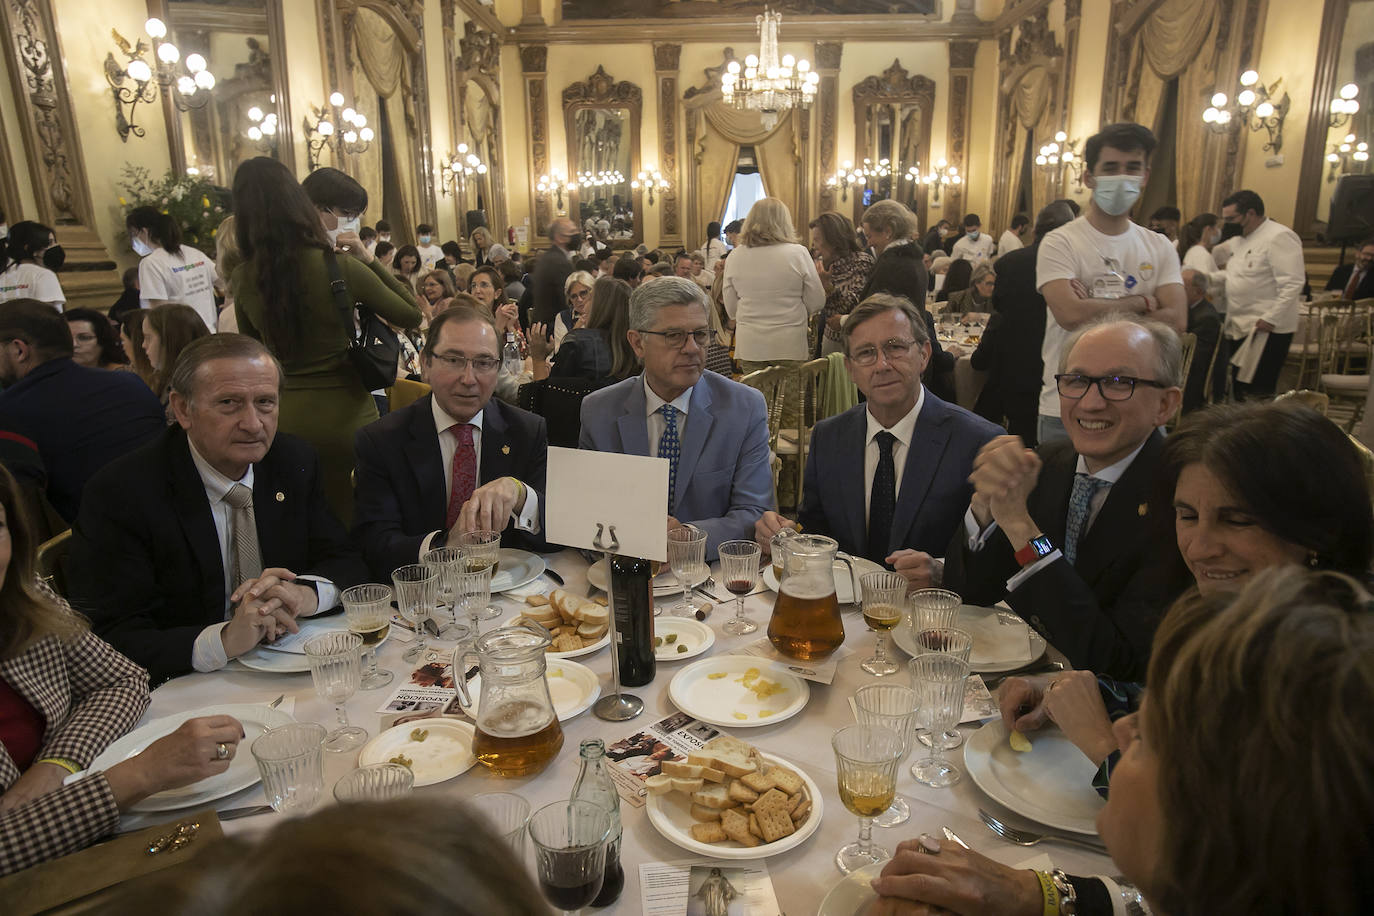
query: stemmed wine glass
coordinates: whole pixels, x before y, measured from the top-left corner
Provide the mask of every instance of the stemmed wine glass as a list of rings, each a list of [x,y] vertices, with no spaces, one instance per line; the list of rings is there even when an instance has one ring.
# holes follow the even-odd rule
[[[304,649],[316,691],[320,698],[334,705],[339,726],[325,737],[323,746],[326,750],[340,752],[356,749],[367,740],[368,734],[364,728],[350,725],[343,704],[357,692],[360,678],[360,658],[363,641],[356,633],[338,630],[325,633],[311,639],[305,644]]]
[[[871,842],[872,819],[890,807],[896,794],[896,773],[903,751],[901,737],[888,729],[870,725],[851,725],[838,730],[832,738],[832,747],[836,758],[838,786],[841,801],[848,810],[860,818],[859,838],[836,852],[835,863],[844,875],[859,868],[891,858],[890,851]]]
[[[670,566],[682,591],[682,599],[670,610],[673,615],[681,617],[692,617],[698,609],[690,600],[690,587],[705,577],[701,574],[705,567],[706,533],[692,525],[684,525],[667,532],[667,553]]]
[[[493,580],[499,571],[500,555],[500,532],[492,530],[474,530],[459,535],[459,547],[463,554],[466,571],[475,572],[485,568],[490,568]],[[489,597],[487,603],[480,607],[473,616],[482,619],[493,619],[501,616],[501,609],[491,605]]]
[[[607,841],[611,828],[610,815],[606,808],[594,802],[569,799],[548,804],[531,815],[528,824],[528,833],[535,846],[540,886],[546,899],[567,914],[575,914],[596,898],[603,884]]]
[[[393,682],[393,672],[377,667],[376,648],[389,632],[391,612],[392,589],[388,586],[379,584],[364,584],[345,589],[340,595],[349,629],[362,639],[362,675],[359,686],[364,690],[379,689]]]
[[[902,575],[892,572],[874,572],[862,576],[860,580],[862,591],[862,612],[866,623],[876,634],[875,655],[861,662],[861,669],[868,673],[880,677],[896,673],[901,669],[887,652],[888,632],[901,621],[908,582]]]
[[[973,638],[969,632],[951,627],[930,627],[919,631],[916,635],[917,653],[939,653],[955,656],[966,663],[970,660]],[[958,747],[964,740],[963,736],[957,728],[952,727],[942,732],[940,743],[941,750],[950,750]],[[920,730],[917,735],[918,740],[927,747],[931,746],[932,737],[930,731]]]
[[[731,635],[743,635],[757,631],[758,624],[744,615],[744,596],[754,589],[758,581],[761,547],[753,541],[743,540],[731,540],[721,544],[718,551],[722,577],[728,590],[736,596],[736,615],[725,622],[722,630]]]
[[[404,653],[402,658],[409,662],[423,657],[428,648],[425,638],[424,622],[431,614],[435,605],[435,595],[438,583],[438,573],[431,567],[421,564],[409,564],[393,570],[392,576],[398,610],[401,616],[413,625],[417,639],[416,644]]]
[[[913,683],[919,697],[920,717],[932,735],[945,731],[957,723],[963,708],[965,683],[969,670],[968,664],[956,656],[940,653],[925,653],[915,657],[910,663]],[[932,741],[930,755],[919,760],[912,765],[912,775],[924,785],[940,788],[952,786],[960,779],[960,772],[954,765],[945,760],[940,741]]]
[[[891,731],[902,739],[902,748],[898,763],[906,759],[911,750],[917,714],[917,694],[912,688],[893,683],[867,684],[855,692],[853,699],[859,724],[875,726]],[[910,808],[904,798],[895,794],[893,804],[873,820],[879,827],[893,827],[909,820]]]
[[[458,622],[455,602],[456,578],[465,567],[463,554],[460,547],[441,547],[426,551],[421,558],[422,564],[433,568],[438,575],[436,590],[436,606],[444,606],[449,610],[450,622],[443,625],[438,635],[442,638],[462,641],[472,635],[472,628],[465,622]]]

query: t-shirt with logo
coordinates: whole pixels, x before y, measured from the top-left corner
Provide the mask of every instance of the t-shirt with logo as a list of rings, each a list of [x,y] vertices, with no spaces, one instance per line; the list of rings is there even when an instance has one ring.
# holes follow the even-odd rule
[[[1041,242],[1037,257],[1037,290],[1042,292],[1047,283],[1063,279],[1076,279],[1086,287],[1091,298],[1112,299],[1138,295],[1153,295],[1160,286],[1182,283],[1179,258],[1173,244],[1167,237],[1132,222],[1128,223],[1126,231],[1118,235],[1107,235],[1094,228],[1084,215],[1047,234]],[[1048,308],[1042,349],[1043,371],[1039,408],[1040,415],[1060,417],[1060,405],[1054,375],[1058,373],[1062,348],[1071,332],[1058,324]]]
[[[139,279],[141,303],[144,308],[150,307],[150,303],[157,300],[186,304],[195,309],[212,333],[217,330],[217,310],[214,297],[214,284],[218,276],[213,259],[193,247],[182,245],[178,254],[172,254],[160,247],[156,248],[139,263]]]
[[[426,271],[435,269],[438,264],[444,261],[445,256],[440,246],[431,244],[423,246],[417,246],[417,251],[420,257],[420,262],[421,270]]]
[[[21,263],[13,265],[0,274],[0,302],[25,298],[52,304],[60,313],[65,302],[65,295],[56,274],[46,267],[32,263]]]

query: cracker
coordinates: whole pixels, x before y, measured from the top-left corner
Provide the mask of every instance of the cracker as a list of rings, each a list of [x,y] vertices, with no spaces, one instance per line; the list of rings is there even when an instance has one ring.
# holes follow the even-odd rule
[[[696,841],[711,844],[724,842],[731,838],[717,821],[708,823],[697,823],[692,825],[689,832],[691,837]]]
[[[747,804],[755,802],[759,798],[759,794],[747,786],[739,778],[731,781],[728,788],[729,797],[739,802]]]
[[[803,784],[801,777],[790,769],[782,766],[774,766],[769,770],[767,775],[772,785],[789,795],[794,795],[799,792]]]
[[[777,806],[769,807],[762,810],[756,802],[754,815],[757,819],[764,841],[770,843],[790,835],[796,831],[796,827],[785,809]]]
[[[738,780],[751,789],[760,794],[769,790],[773,785],[768,776],[759,772],[755,772],[742,777]]]
[[[565,633],[555,637],[552,647],[553,651],[558,652],[578,651],[584,647],[582,639],[574,634]]]
[[[776,788],[772,788],[759,797],[754,803],[753,808],[756,812],[779,810],[785,814],[790,811],[789,795]]]
[[[746,847],[755,847],[760,845],[760,840],[749,832],[749,825],[748,818],[738,810],[730,809],[722,812],[721,827],[729,838]]]
[[[721,810],[705,807],[693,802],[690,807],[690,815],[694,820],[704,822],[715,821],[719,821],[721,816]]]
[[[536,607],[549,605],[550,601],[548,596],[544,594],[535,594],[526,596],[525,601],[527,605]]]
[[[792,811],[791,818],[794,824],[799,827],[805,822],[811,811],[812,807],[812,803],[810,799],[806,798]]]
[[[608,598],[604,595],[598,595],[593,598],[594,602],[604,607],[608,607]]]
[[[748,828],[751,834],[761,839],[763,838],[763,836],[756,815],[750,812],[748,819]]]

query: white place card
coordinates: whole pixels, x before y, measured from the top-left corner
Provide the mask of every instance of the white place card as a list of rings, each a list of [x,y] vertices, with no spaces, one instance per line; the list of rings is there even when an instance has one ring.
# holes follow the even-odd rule
[[[620,554],[666,562],[666,540],[669,461],[661,459],[586,450],[549,447],[545,497],[545,537],[550,543],[590,550],[601,550],[595,542],[599,525],[614,526]],[[609,544],[609,531],[603,534],[603,543]]]

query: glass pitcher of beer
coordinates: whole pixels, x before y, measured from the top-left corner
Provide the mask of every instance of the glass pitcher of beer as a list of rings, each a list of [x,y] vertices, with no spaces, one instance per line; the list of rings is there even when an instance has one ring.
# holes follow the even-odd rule
[[[480,668],[481,688],[474,717],[476,722],[472,751],[478,762],[502,777],[518,777],[537,773],[558,755],[565,739],[547,685],[545,651],[552,644],[549,635],[531,627],[497,628],[478,638],[471,646],[461,646],[454,651],[455,681],[463,707],[470,711],[473,704],[463,675],[469,658],[476,654]]]
[[[782,555],[784,574],[768,628],[769,640],[779,652],[793,658],[810,661],[825,658],[842,644],[845,635],[836,593],[833,567],[838,553],[838,543],[829,537],[799,533],[787,539]]]

